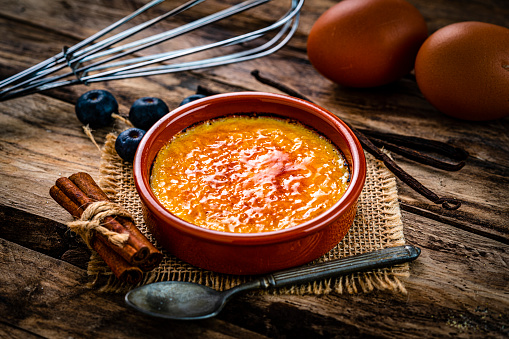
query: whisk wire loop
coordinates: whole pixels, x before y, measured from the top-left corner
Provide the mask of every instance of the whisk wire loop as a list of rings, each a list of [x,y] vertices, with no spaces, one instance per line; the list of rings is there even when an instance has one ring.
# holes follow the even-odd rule
[[[45,69],[41,70],[30,78],[22,82],[12,86],[6,90],[0,91],[0,95],[8,92],[12,92],[21,96],[23,92],[32,93],[34,89],[48,83],[54,82],[74,74],[77,78],[79,83],[83,82],[77,74],[85,72],[87,68],[77,68],[83,62],[83,59],[109,47],[120,41],[124,40],[162,20],[178,14],[205,0],[190,0],[182,5],[158,17],[138,25],[132,28],[95,43],[91,45],[94,40],[102,37],[148,9],[164,1],[165,0],[154,0],[126,17],[120,20],[81,42],[67,49],[67,53],[75,56],[76,58],[68,60],[62,52],[54,57],[56,61],[47,65]],[[69,64],[75,65],[73,71],[45,79],[38,81],[48,75],[53,74],[65,68]],[[22,90],[15,92],[12,91],[23,86],[27,86]],[[128,53],[116,57],[118,58],[130,54]],[[77,49],[89,45],[90,45],[82,50]],[[106,59],[103,63],[107,63]]]
[[[147,10],[163,2],[165,0],[153,0],[132,13],[84,40],[70,47],[64,47],[62,51],[55,56],[1,81],[0,82],[0,101],[65,86],[156,75],[219,66],[266,56],[278,50],[286,44],[294,34],[298,26],[300,11],[305,0],[291,0],[291,8],[277,20],[262,28],[219,41],[198,46],[144,56],[130,57],[135,53],[177,37],[266,3],[272,0],[247,0],[227,8],[175,28],[121,45],[116,45],[125,40],[165,19],[173,17],[207,0],[191,0],[163,14],[108,37],[105,36]],[[264,36],[272,31],[275,35],[263,44],[238,52],[191,61],[184,61],[168,65],[164,62],[218,48],[244,44]],[[66,67],[71,70],[62,72]],[[120,60],[127,56],[131,58]]]

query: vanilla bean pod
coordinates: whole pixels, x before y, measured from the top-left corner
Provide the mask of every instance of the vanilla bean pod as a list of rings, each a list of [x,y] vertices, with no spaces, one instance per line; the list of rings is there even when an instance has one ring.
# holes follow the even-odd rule
[[[461,205],[461,202],[454,198],[442,198],[423,185],[400,167],[386,154],[377,147],[374,144],[367,136],[354,128],[347,123],[347,124],[357,137],[366,151],[373,155],[377,159],[383,162],[390,171],[415,191],[434,203],[441,204],[443,208],[450,210],[458,209]],[[287,86],[268,78],[261,76],[258,70],[251,71],[251,73],[258,81],[277,89],[287,94],[307,101],[312,103],[314,102],[292,89]]]
[[[404,146],[397,145],[375,137],[369,136],[369,138],[374,144],[404,156],[409,159],[413,160],[422,164],[431,166],[440,169],[448,171],[459,171],[465,164],[464,160],[454,164],[439,160],[417,151]]]
[[[434,152],[451,158],[458,161],[466,160],[469,155],[468,152],[462,149],[439,141],[421,138],[413,136],[408,136],[395,134],[363,129],[359,129],[359,131],[369,136],[369,137],[381,140],[394,144],[401,145],[403,144],[411,147],[416,150],[422,150]]]
[[[209,89],[200,85],[197,86],[196,94],[200,94],[202,95],[209,96],[219,94],[219,92],[216,92]]]
[[[383,161],[388,169],[401,180],[414,190],[436,204],[441,204],[444,209],[453,210],[457,209],[461,206],[461,202],[454,198],[442,198],[430,190],[396,164],[390,157],[378,148],[363,134],[357,131],[349,125],[349,126],[355,134],[365,149],[377,159]]]
[[[313,102],[298,92],[285,85],[268,78],[261,76],[259,70],[252,70],[251,74],[256,80],[263,84],[265,84],[272,87],[277,89],[287,94],[297,98],[311,102]]]

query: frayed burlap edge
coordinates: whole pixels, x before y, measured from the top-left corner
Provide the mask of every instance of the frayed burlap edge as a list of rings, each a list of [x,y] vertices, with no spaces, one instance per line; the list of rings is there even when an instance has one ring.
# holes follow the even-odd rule
[[[114,146],[116,135],[110,133],[107,137],[102,153],[100,185],[113,201],[131,206],[123,206],[135,216],[137,227],[165,254],[161,266],[152,271],[145,273],[142,282],[135,286],[123,283],[114,277],[109,269],[95,252],[89,261],[88,272],[93,279],[90,286],[102,292],[125,292],[132,288],[154,282],[170,280],[196,282],[218,290],[225,290],[252,279],[254,277],[227,275],[204,270],[189,265],[172,256],[159,246],[148,231],[141,216],[141,202],[132,200],[137,196],[137,192],[128,192],[132,195],[129,201],[123,201],[125,187],[132,191],[134,187],[132,176],[132,165],[125,162],[117,155]],[[369,154],[366,154],[368,171],[366,184],[360,199],[357,213],[354,224],[341,243],[325,255],[309,265],[388,247],[405,245],[395,177],[384,165]],[[269,293],[302,295],[307,294],[322,295],[332,293],[346,294],[367,293],[378,290],[383,290],[406,294],[406,290],[400,278],[409,277],[409,267],[407,263],[386,268],[351,274],[332,279],[323,280],[303,285],[286,287]],[[368,180],[376,180],[376,185],[372,186]],[[380,225],[376,228],[370,228],[373,224]]]

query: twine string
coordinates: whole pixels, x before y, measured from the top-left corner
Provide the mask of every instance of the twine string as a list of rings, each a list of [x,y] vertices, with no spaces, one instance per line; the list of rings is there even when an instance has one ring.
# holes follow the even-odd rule
[[[129,238],[129,233],[119,233],[110,230],[103,225],[106,218],[110,216],[113,217],[123,217],[133,219],[130,213],[122,207],[117,204],[110,201],[98,201],[89,205],[85,210],[79,219],[69,223],[68,226],[70,230],[80,235],[89,248],[92,248],[91,243],[92,239],[96,232],[105,236],[109,242],[119,247],[123,247]]]

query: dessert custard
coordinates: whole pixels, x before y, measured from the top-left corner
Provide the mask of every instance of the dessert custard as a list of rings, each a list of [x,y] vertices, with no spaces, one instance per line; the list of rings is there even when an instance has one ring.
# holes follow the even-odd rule
[[[204,228],[220,231],[242,233],[266,232],[288,228],[312,219],[334,205],[346,191],[350,176],[347,164],[341,152],[327,139],[313,130],[297,122],[269,116],[258,116],[238,115],[207,121],[193,126],[175,135],[159,152],[155,160],[151,175],[151,187],[158,200],[173,214],[186,221]]]

